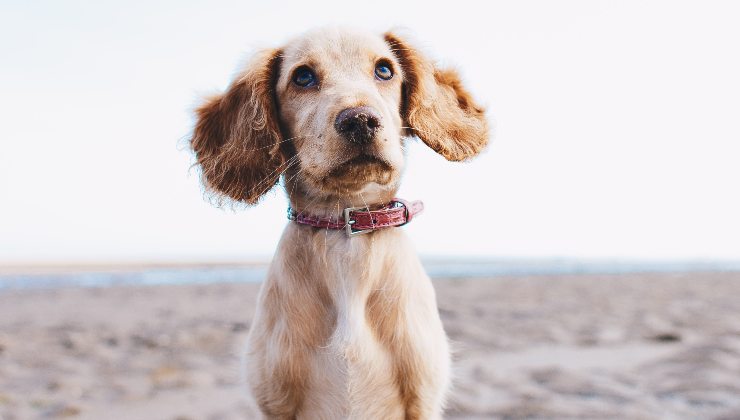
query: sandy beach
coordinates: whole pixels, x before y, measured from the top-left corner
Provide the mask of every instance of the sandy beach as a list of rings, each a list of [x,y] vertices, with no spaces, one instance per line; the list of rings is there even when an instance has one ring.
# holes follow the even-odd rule
[[[446,417],[455,419],[524,418],[697,418],[740,419],[740,273],[691,274],[656,274],[502,277],[487,279],[435,280],[441,314],[455,351],[455,383]],[[0,292],[0,419],[68,418],[81,419],[251,419],[256,414],[241,385],[240,355],[253,313],[258,284],[231,284],[138,286],[44,290],[8,290]]]

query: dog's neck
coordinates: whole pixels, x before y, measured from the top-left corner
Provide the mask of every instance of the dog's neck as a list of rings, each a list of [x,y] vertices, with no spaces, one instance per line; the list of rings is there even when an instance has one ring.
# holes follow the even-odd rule
[[[369,184],[363,190],[355,192],[349,192],[325,194],[312,193],[307,191],[299,186],[286,188],[291,208],[297,212],[301,212],[318,217],[337,218],[341,218],[345,208],[354,207],[360,207],[374,209],[380,208],[390,202],[395,196],[398,189],[398,185],[386,186],[374,184]]]

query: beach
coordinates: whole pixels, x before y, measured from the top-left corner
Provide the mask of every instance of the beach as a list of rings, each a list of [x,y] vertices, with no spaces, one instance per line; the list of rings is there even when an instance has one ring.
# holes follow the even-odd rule
[[[635,273],[616,275],[503,276],[484,279],[438,279],[434,281],[441,315],[454,349],[454,382],[445,419],[531,418],[625,418],[629,419],[684,418],[740,419],[740,273]],[[259,284],[230,282],[209,284],[57,288],[0,291],[0,419],[68,418],[81,419],[250,419],[257,414],[242,385],[241,355],[252,318]]]

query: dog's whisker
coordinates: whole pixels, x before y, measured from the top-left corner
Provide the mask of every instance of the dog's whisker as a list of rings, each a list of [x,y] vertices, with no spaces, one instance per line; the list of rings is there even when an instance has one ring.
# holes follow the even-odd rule
[[[359,195],[365,207],[368,211],[370,211],[370,207],[365,199],[363,194],[361,193],[363,192],[359,192]],[[375,226],[375,220],[371,218],[371,224],[374,230]],[[367,254],[369,254],[372,247],[368,247]],[[371,237],[371,243],[373,242],[374,238],[375,237]]]
[[[275,186],[274,184],[270,184],[271,179],[278,178],[289,169],[296,163],[299,162],[298,155],[296,155],[291,158],[287,160],[280,165],[268,175],[250,189],[251,192],[257,191],[260,188],[264,188],[265,184],[268,184],[266,189],[262,190],[260,195],[265,193]]]
[[[363,192],[359,192],[359,195],[362,201],[365,206],[365,207],[369,212],[370,210],[370,208],[362,193]],[[371,220],[373,226],[373,228],[375,224],[374,220]]]
[[[285,179],[285,181],[284,181],[286,185],[290,183],[298,177],[304,170],[302,167],[298,169],[298,171],[289,178]],[[294,193],[294,191],[297,184],[298,183],[294,183],[292,188]]]
[[[263,178],[251,188],[251,191],[254,191],[262,187],[266,181],[268,184],[277,172],[278,176],[283,173],[283,172],[297,161],[296,155],[295,156],[287,160],[282,163],[265,177]]]
[[[306,137],[310,137],[306,135],[301,135],[299,136],[295,136],[291,138],[286,139],[267,146],[260,147],[252,149],[247,150],[250,151],[255,151],[267,149],[275,147],[275,145],[277,145],[293,140],[300,138]]]
[[[434,140],[441,144],[445,144],[446,140],[438,135],[441,133],[437,132],[425,130],[423,130],[413,127],[403,126],[400,128],[410,129],[420,133],[424,133],[425,135],[429,137],[429,139]],[[402,150],[406,150],[405,146],[401,145]]]
[[[291,191],[289,191],[288,197],[290,201],[295,195],[295,189],[298,183],[299,182],[294,182],[292,188],[291,186]],[[290,182],[293,182],[290,180],[285,180],[285,185],[288,186]],[[301,173],[299,172],[303,169],[301,167],[297,173]],[[297,175],[292,178],[294,178],[298,175],[296,174]]]
[[[298,214],[303,215],[310,210],[313,205],[314,204],[325,198],[320,195],[318,195],[312,199],[307,203],[303,206],[304,208],[300,210]]]
[[[422,130],[414,127],[406,126],[401,126],[400,128],[410,129],[416,131],[424,133],[435,134],[439,134],[431,131]]]
[[[306,203],[302,204],[301,209],[297,209],[299,215],[303,215],[312,208],[311,206],[324,198],[320,195],[316,195],[315,197],[310,200]],[[287,182],[291,182],[304,170],[302,169],[292,176]],[[294,183],[293,189],[295,189],[296,183]]]

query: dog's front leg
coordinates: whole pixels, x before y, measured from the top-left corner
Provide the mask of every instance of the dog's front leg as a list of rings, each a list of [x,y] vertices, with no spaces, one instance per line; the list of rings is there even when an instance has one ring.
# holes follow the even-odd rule
[[[441,418],[446,393],[449,387],[450,358],[448,341],[441,324],[431,283],[424,275],[412,290],[398,290],[388,298],[388,294],[382,293],[371,295],[370,307],[376,306],[375,299],[381,299],[385,302],[377,305],[387,309],[382,311],[371,311],[369,315],[381,340],[392,355],[395,379],[403,406],[406,420],[425,420]],[[402,284],[410,283],[407,278]],[[386,310],[392,307],[396,310]]]
[[[332,327],[331,307],[328,294],[320,282],[307,278],[305,270],[293,270],[294,265],[285,264],[282,254],[278,253],[273,262],[273,266],[260,294],[257,311],[248,340],[247,375],[254,397],[262,412],[270,419],[293,419],[302,415],[310,386],[312,361],[318,348],[326,343]],[[295,265],[297,258],[291,258]]]
[[[257,331],[261,326],[255,325],[255,330],[250,337],[250,346],[247,364],[248,379],[255,401],[266,418],[290,420],[296,418],[304,397],[308,372],[306,361],[306,348],[299,344],[284,331]]]
[[[267,279],[260,296],[259,309],[250,333],[247,366],[248,381],[252,389],[255,400],[264,414],[271,419],[294,419],[300,413],[305,397],[310,375],[310,360],[319,340],[325,336],[324,329],[317,325],[318,321],[323,314],[323,307],[319,305],[311,305],[300,301],[311,295],[299,286],[304,282],[293,282],[289,288],[278,283],[287,281],[286,276],[279,280],[275,279]]]
[[[404,405],[406,420],[426,420],[441,419],[445,395],[449,386],[449,356],[447,340],[440,326],[439,331],[424,331],[425,335],[431,333],[431,337],[414,337],[415,331],[407,331],[404,337],[399,337],[395,360],[396,376],[402,401]]]

